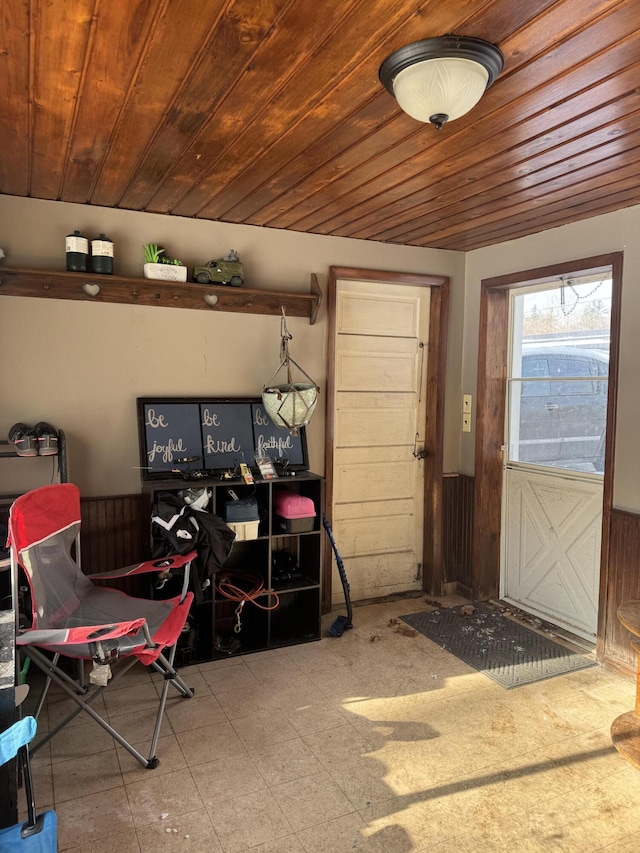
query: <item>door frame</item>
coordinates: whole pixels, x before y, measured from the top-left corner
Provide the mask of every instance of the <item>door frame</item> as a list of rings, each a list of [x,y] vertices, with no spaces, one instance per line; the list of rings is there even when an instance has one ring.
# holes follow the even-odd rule
[[[331,266],[329,270],[327,286],[328,345],[327,350],[327,392],[325,445],[326,513],[329,520],[333,524],[331,512],[333,497],[333,459],[335,416],[335,354],[336,332],[336,297],[338,280],[369,281],[373,283],[410,285],[430,288],[429,337],[427,348],[427,397],[424,448],[426,452],[424,486],[423,562],[423,588],[429,595],[441,595],[443,591],[442,536],[442,493],[446,356],[450,278],[446,276]],[[331,611],[332,591],[332,549],[324,549],[322,599],[324,612]]]
[[[615,252],[486,279],[481,282],[477,392],[477,417],[475,443],[475,474],[472,555],[472,590],[474,599],[483,600],[499,597],[502,518],[503,463],[502,452],[506,407],[506,372],[508,352],[509,291],[532,284],[610,266],[612,270],[612,295],[610,341],[610,358],[603,493],[603,516],[596,658],[603,661],[609,581],[609,542],[612,504],[617,399],[623,252]]]

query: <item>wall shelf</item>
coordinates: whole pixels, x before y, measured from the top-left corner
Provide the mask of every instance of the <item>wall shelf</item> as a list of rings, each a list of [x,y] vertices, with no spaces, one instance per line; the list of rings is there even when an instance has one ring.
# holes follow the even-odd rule
[[[216,285],[205,285],[113,276],[105,276],[63,271],[51,271],[0,267],[0,295],[76,300],[94,302],[127,304],[272,315],[280,315],[283,306],[288,317],[307,317],[311,325],[315,323],[322,296],[316,274],[311,274],[310,293],[282,292]]]
[[[49,457],[20,457],[15,448],[8,440],[0,440],[0,459],[9,458],[20,458],[26,461],[22,465],[35,458],[56,460],[57,464],[57,482],[62,483],[68,482],[67,454],[66,437],[63,429],[58,429],[58,448],[57,452]],[[14,493],[0,493],[0,507],[8,507],[20,494]],[[0,542],[0,548],[4,546],[4,542]]]

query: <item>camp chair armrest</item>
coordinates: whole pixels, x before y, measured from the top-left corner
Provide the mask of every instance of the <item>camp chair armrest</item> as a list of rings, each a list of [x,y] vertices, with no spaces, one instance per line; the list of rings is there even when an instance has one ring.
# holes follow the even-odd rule
[[[108,623],[101,625],[86,626],[71,628],[35,629],[28,629],[20,633],[16,638],[16,645],[22,645],[56,646],[65,644],[74,645],[114,639],[135,633],[141,628],[145,628],[147,621],[143,618],[123,622]],[[145,636],[149,633],[147,628]]]
[[[6,763],[16,756],[20,748],[30,743],[36,733],[37,725],[35,718],[32,716],[28,716],[18,721],[0,734],[0,766]]]
[[[191,562],[196,556],[197,552],[194,550],[184,555],[173,555],[159,558],[117,569],[105,572],[88,574],[87,577],[94,580],[105,580],[111,578],[123,577],[152,572],[162,572],[180,568]]]

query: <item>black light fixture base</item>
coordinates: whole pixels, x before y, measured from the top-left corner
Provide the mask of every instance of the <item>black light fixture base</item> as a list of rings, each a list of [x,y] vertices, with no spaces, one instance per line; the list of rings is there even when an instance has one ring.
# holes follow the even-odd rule
[[[429,121],[438,130],[440,130],[444,124],[448,121],[449,117],[448,115],[441,113],[430,116]]]
[[[379,71],[379,79],[388,91],[394,96],[393,82],[396,76],[405,69],[417,63],[432,59],[451,58],[459,58],[473,61],[483,66],[488,72],[487,88],[492,84],[504,66],[504,54],[494,45],[479,38],[448,35],[418,41],[400,48],[387,57],[381,65]]]

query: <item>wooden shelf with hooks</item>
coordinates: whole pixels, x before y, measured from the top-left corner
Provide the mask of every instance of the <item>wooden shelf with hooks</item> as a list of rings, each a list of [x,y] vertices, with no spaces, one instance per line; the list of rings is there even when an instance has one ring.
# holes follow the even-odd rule
[[[186,283],[62,271],[51,271],[0,267],[0,295],[75,300],[102,303],[112,303],[272,315],[281,315],[284,306],[287,316],[308,318],[311,325],[315,323],[322,296],[316,274],[311,274],[310,293],[283,292],[217,285]]]

